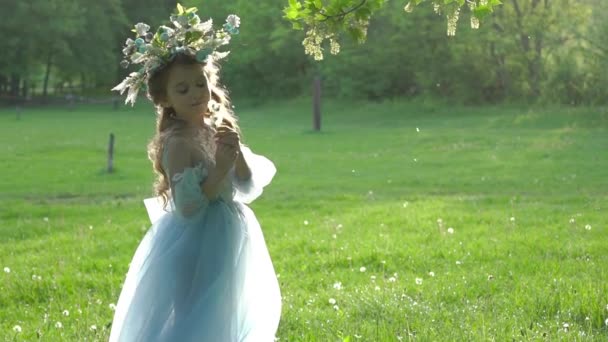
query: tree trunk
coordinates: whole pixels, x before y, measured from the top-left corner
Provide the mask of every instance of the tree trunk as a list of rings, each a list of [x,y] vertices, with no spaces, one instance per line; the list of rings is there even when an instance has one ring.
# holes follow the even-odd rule
[[[52,50],[49,50],[48,56],[47,57],[47,61],[45,75],[43,86],[43,97],[46,98],[48,94],[48,84],[50,75],[50,71],[52,64]]]

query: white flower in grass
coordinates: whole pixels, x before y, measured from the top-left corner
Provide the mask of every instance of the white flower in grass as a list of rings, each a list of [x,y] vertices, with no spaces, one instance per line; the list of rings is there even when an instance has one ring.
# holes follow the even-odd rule
[[[336,300],[333,298],[329,298],[329,304],[334,305],[336,304]]]
[[[110,310],[115,311],[116,307],[116,305],[112,303],[110,304],[109,305]]]
[[[585,229],[589,231],[590,230],[592,229],[591,225],[587,224],[586,226],[585,224]]]
[[[342,284],[341,282],[337,282],[333,284],[333,288],[337,290],[341,290],[342,288]]]
[[[574,218],[570,218],[569,222],[570,224],[574,224],[575,223],[575,219]]]
[[[376,279],[376,276],[375,275],[371,275],[370,278],[370,279],[373,283]]]
[[[304,225],[308,225],[309,223],[309,221],[308,220],[304,220]]]
[[[566,332],[570,331],[569,330],[570,325],[569,324],[565,322],[564,324],[563,322],[563,330]]]
[[[457,260],[456,263],[456,265],[461,265],[462,263],[462,262]]]
[[[364,273],[362,272],[366,272],[366,267],[362,266],[363,267],[360,267],[359,271],[360,269],[360,272]]]
[[[515,217],[511,217],[510,220],[511,222],[515,222]]]
[[[387,280],[390,282],[396,282],[396,278],[395,277],[391,277]]]
[[[338,305],[334,305],[333,308],[334,310],[338,311],[339,310],[339,306]]]
[[[55,326],[58,330],[59,329],[63,328],[63,326],[61,322],[57,321],[55,324]]]
[[[447,231],[449,234],[453,234],[454,233],[454,229],[451,227],[450,226],[447,230]]]
[[[44,217],[43,219],[45,222],[49,222],[49,218],[48,217]]]
[[[96,331],[97,329],[96,325],[91,325],[89,329],[92,331]]]
[[[379,286],[375,286],[374,290],[375,289],[377,291],[381,290],[380,289],[380,287]]]
[[[435,275],[436,274],[432,271],[430,271],[429,274],[429,276],[434,277]]]
[[[63,315],[67,317],[68,315],[69,317],[69,313],[70,314],[68,310],[64,310],[62,313]]]
[[[415,278],[415,283],[418,285],[422,285],[423,279],[421,278]]]
[[[102,303],[101,299],[97,299],[96,302],[96,304],[101,305]]]
[[[16,324],[13,328],[13,331],[17,333],[21,333],[22,331],[22,330],[21,326],[17,325]]]
[[[9,267],[4,267],[4,272],[6,273],[10,273],[11,271]]]

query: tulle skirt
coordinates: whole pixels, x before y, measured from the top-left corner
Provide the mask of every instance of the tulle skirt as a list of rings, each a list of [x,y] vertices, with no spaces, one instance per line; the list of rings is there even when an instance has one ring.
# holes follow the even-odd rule
[[[279,323],[281,308],[281,297],[277,279],[260,226],[254,214],[246,205],[239,202],[219,200],[210,203],[205,212],[194,220],[185,220],[173,212],[164,212],[155,222],[140,243],[133,257],[118,301],[112,326],[110,341],[132,342],[139,341],[211,341],[215,342],[232,341],[273,341]]]

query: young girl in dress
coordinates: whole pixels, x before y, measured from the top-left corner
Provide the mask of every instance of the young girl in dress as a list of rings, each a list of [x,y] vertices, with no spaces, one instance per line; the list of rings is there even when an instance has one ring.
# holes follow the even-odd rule
[[[149,155],[158,178],[154,188],[164,204],[162,211],[149,213],[154,222],[134,254],[117,304],[109,341],[214,341],[273,341],[280,317],[281,299],[277,280],[259,223],[253,213],[246,205],[259,196],[276,172],[273,163],[242,145],[237,121],[225,91],[218,82],[218,60],[228,54],[216,50],[219,46],[227,44],[231,35],[238,33],[239,19],[232,14],[221,30],[213,31],[210,21],[201,24],[195,8],[185,9],[178,5],[178,12],[170,18],[174,27],[161,26],[155,34],[148,33],[149,25],[136,24],[137,40],[128,39],[123,52],[127,58],[122,65],[143,63],[139,72],[133,73],[113,90],[129,90],[127,101],[133,103],[140,88],[146,87],[148,96],[157,107],[157,133],[149,145]]]

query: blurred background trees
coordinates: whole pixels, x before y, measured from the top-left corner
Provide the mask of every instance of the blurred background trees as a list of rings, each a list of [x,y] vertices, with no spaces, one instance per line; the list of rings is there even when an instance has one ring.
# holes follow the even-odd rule
[[[431,6],[419,6],[411,13],[404,12],[407,1],[388,1],[372,15],[364,45],[351,40],[341,40],[340,53],[334,56],[326,53],[323,61],[318,62],[304,53],[302,42],[306,32],[292,29],[292,24],[283,18],[287,0],[248,1],[192,0],[183,2],[185,6],[198,6],[201,18],[212,16],[218,25],[230,12],[242,17],[241,34],[231,41],[231,54],[224,64],[223,79],[237,102],[241,98],[264,102],[286,97],[309,95],[312,77],[322,77],[324,97],[382,99],[396,97],[427,97],[474,104],[520,101],[574,104],[605,104],[608,100],[608,3],[603,0],[507,0],[482,20],[479,30],[470,30],[470,11],[461,11],[456,36],[446,35],[446,14],[437,15]],[[121,80],[129,70],[120,69],[121,48],[133,25],[141,20],[155,27],[165,22],[175,7],[175,0],[106,0],[33,0],[25,2],[3,1],[0,6],[3,19],[0,23],[3,47],[0,53],[0,100],[5,103],[19,99],[72,95],[111,97],[110,88]],[[329,43],[322,48],[329,51]]]

